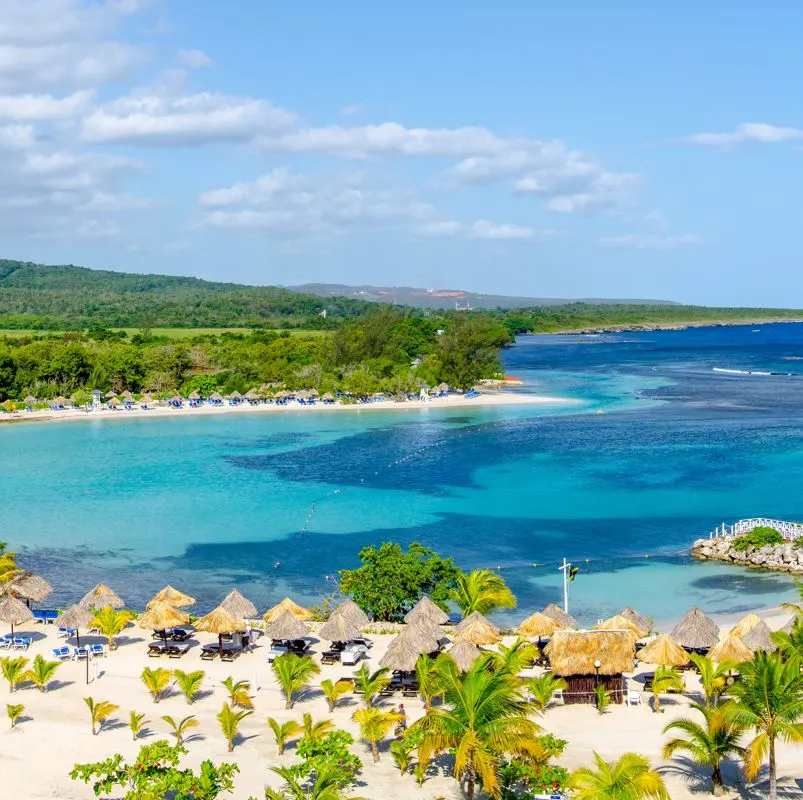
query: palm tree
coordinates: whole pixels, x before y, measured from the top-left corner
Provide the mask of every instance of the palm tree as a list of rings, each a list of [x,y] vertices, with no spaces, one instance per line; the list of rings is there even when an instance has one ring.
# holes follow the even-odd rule
[[[543,750],[535,739],[541,728],[528,718],[529,705],[522,695],[517,678],[504,670],[488,671],[481,659],[462,676],[453,661],[439,658],[440,681],[445,696],[443,704],[415,722],[409,730],[409,736],[420,736],[419,761],[426,764],[437,754],[450,750],[455,750],[454,770],[455,778],[464,783],[467,800],[473,800],[476,785],[479,781],[489,794],[497,796],[499,789],[498,765],[504,755],[537,757]]]
[[[133,738],[135,741],[144,728],[150,721],[146,719],[144,713],[138,713],[132,710],[129,713],[129,727],[132,732]]]
[[[29,681],[35,685],[41,692],[46,692],[49,684],[61,663],[57,661],[46,661],[41,655],[37,654],[33,662],[32,668],[28,670],[23,674],[22,679]]]
[[[695,764],[712,769],[712,794],[719,796],[725,791],[721,772],[721,762],[732,755],[742,757],[745,749],[738,744],[744,728],[729,715],[728,705],[710,708],[696,703],[693,707],[704,716],[704,724],[688,718],[677,719],[666,726],[663,732],[678,731],[685,734],[685,738],[672,738],[665,743],[663,753],[664,759],[670,759],[678,750],[687,753]]]
[[[107,701],[95,701],[92,697],[87,697],[83,699],[89,709],[91,721],[92,734],[97,735],[102,728],[104,721],[118,710],[119,706],[113,704]]]
[[[581,800],[670,800],[662,776],[656,771],[651,769],[648,760],[639,754],[625,752],[616,762],[607,762],[595,751],[593,755],[596,768],[581,768],[572,773],[569,780],[569,786],[574,792],[572,797]]]
[[[202,670],[194,671],[188,673],[177,669],[173,671],[173,676],[180,690],[185,697],[188,704],[192,704],[201,687],[206,673]]]
[[[310,785],[306,786],[297,778],[293,768],[283,767],[271,767],[272,771],[281,777],[286,782],[281,791],[266,787],[265,794],[266,800],[349,800],[343,785],[348,777],[344,770],[336,764],[326,763],[316,769],[314,780]],[[350,798],[350,800],[360,800],[360,798]]]
[[[171,674],[169,670],[161,667],[153,669],[146,667],[142,670],[141,679],[147,690],[152,696],[154,702],[157,703],[164,697],[169,685]]]
[[[311,713],[305,712],[302,717],[302,725],[304,738],[309,739],[320,739],[334,728],[335,726],[332,720],[322,720],[314,722]]]
[[[108,646],[110,651],[116,649],[115,639],[136,616],[132,611],[123,609],[119,611],[108,606],[95,610],[95,616],[89,627],[97,628],[100,634],[105,635],[108,640]]]
[[[240,723],[247,717],[254,713],[252,710],[245,710],[235,711],[228,703],[224,703],[222,708],[217,717],[227,742],[228,748],[228,752],[232,752],[234,748],[234,741],[237,736]]]
[[[24,711],[24,705],[20,704],[7,704],[6,706],[11,728],[14,728],[16,723]]]
[[[426,654],[419,656],[415,666],[416,676],[419,686],[419,693],[424,701],[425,709],[426,714],[430,712],[432,705],[432,700],[436,697],[443,693],[438,679],[440,674],[435,660]]]
[[[374,698],[380,694],[390,683],[390,670],[385,667],[380,668],[372,673],[365,662],[360,667],[354,674],[354,679],[355,691],[362,694],[363,698],[363,703],[366,707],[372,705]]]
[[[569,687],[565,680],[557,677],[551,673],[545,673],[530,680],[528,686],[532,697],[531,704],[534,709],[539,715],[543,715],[553,698],[556,692],[565,690]]]
[[[673,689],[676,691],[682,691],[683,685],[682,679],[679,672],[674,667],[666,666],[658,666],[655,671],[652,684],[653,700],[653,707],[655,712],[661,711],[660,704],[660,695]]]
[[[356,710],[351,718],[360,726],[360,738],[370,744],[374,763],[378,762],[380,758],[378,743],[385,739],[392,726],[402,718],[399,713],[384,711],[373,706]]]
[[[301,725],[293,719],[280,724],[275,718],[267,717],[267,724],[274,734],[280,757],[284,753],[288,740],[302,731]]]
[[[293,708],[296,698],[308,685],[311,679],[320,672],[320,667],[308,656],[299,657],[290,653],[286,653],[277,657],[272,664],[272,668],[277,681],[285,696],[287,709]]]
[[[246,680],[235,681],[231,676],[222,681],[222,683],[229,693],[229,699],[232,706],[244,709],[254,709],[253,701],[250,695],[250,682]]]
[[[461,610],[463,617],[468,616],[475,611],[484,614],[488,614],[499,608],[516,608],[516,599],[502,577],[488,569],[479,569],[467,574],[462,572],[457,577],[456,587],[451,591],[451,598]]]
[[[516,675],[531,665],[537,652],[536,646],[526,639],[519,637],[509,646],[500,644],[498,652],[490,651],[483,656],[488,668],[496,670],[505,668],[511,675]]]
[[[349,681],[341,680],[334,682],[329,679],[324,679],[320,685],[323,693],[327,700],[330,714],[334,712],[338,699],[342,696],[352,691],[352,685]]]
[[[708,707],[715,704],[727,685],[728,674],[735,669],[736,664],[729,662],[715,663],[708,657],[696,654],[690,654],[690,659],[695,665],[700,676],[704,697],[704,704]]]
[[[13,693],[16,689],[18,684],[26,680],[26,668],[29,662],[27,658],[20,656],[15,658],[5,657],[0,660],[0,669],[4,678],[8,681],[10,693]]]
[[[740,665],[741,679],[729,688],[736,702],[728,707],[728,712],[736,723],[747,729],[753,729],[757,734],[748,745],[746,750],[745,773],[748,780],[753,780],[758,774],[765,759],[769,761],[770,800],[777,800],[776,741],[780,739],[789,742],[803,742],[803,676],[800,662],[796,659],[786,662],[778,655],[759,650],[752,661]]]
[[[16,562],[16,553],[6,551],[7,542],[0,542],[0,583],[5,583],[12,579],[19,571]]]
[[[803,662],[803,614],[798,614],[794,621],[790,632],[783,631],[779,631],[772,634],[773,641],[777,646],[779,652],[785,660],[796,658]]]
[[[411,762],[412,746],[402,739],[395,739],[390,744],[389,749],[394,762],[399,769],[401,774],[405,774],[409,767]]]
[[[191,728],[198,727],[199,724],[195,716],[191,715],[179,720],[174,720],[170,715],[165,715],[161,717],[170,727],[176,739],[176,745],[180,748],[183,744],[186,731]]]

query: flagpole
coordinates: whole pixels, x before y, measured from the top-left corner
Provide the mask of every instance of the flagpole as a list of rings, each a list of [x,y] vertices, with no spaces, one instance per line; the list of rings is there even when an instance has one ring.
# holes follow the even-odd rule
[[[568,614],[568,581],[569,571],[572,565],[564,557],[562,566],[558,568],[563,574],[563,583],[564,605],[564,612]]]

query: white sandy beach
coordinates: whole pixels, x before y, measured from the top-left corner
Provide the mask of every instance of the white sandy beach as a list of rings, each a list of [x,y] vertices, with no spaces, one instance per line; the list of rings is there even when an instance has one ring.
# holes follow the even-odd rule
[[[316,719],[330,718],[322,693],[314,690],[288,712],[265,657],[269,645],[263,638],[254,652],[244,655],[232,664],[201,661],[197,646],[180,660],[146,657],[148,634],[132,626],[120,637],[117,651],[91,662],[91,686],[86,685],[84,662],[68,662],[57,671],[58,684],[45,695],[30,687],[9,695],[5,685],[6,702],[25,704],[24,720],[13,730],[0,726],[3,772],[1,797],[10,798],[85,800],[93,796],[91,788],[66,777],[74,763],[100,760],[118,752],[131,759],[142,744],[162,738],[173,740],[160,716],[167,714],[179,719],[193,713],[201,724],[186,744],[189,752],[186,762],[197,767],[203,759],[236,761],[240,769],[233,798],[263,797],[266,783],[277,786],[281,783],[267,768],[295,762],[292,745],[281,759],[264,720],[271,715],[279,720],[298,719],[307,711]],[[641,752],[663,770],[672,800],[687,800],[706,796],[708,782],[680,763],[662,761],[663,727],[671,720],[686,713],[699,687],[694,676],[687,676],[687,694],[663,696],[663,715],[651,711],[646,693],[641,707],[614,706],[601,717],[592,706],[551,706],[542,722],[545,729],[570,742],[559,763],[570,769],[589,763],[594,749],[610,760],[625,751]],[[365,764],[355,795],[386,800],[460,798],[456,781],[432,768],[432,776],[420,788],[411,774],[401,776],[386,749],[378,764],[373,764],[367,748],[357,741],[353,748]],[[138,678],[144,666],[207,670],[205,694],[190,707],[176,691],[156,706]],[[257,683],[254,699],[256,712],[244,721],[234,753],[229,755],[215,716],[227,696],[220,682],[229,675]],[[803,797],[803,749],[781,744],[777,755],[780,784],[785,798]],[[88,696],[120,705],[110,724],[94,737],[90,731],[88,711],[82,699]],[[21,630],[37,637],[26,656],[50,655],[50,649],[60,643],[55,627],[29,624]],[[727,767],[728,798],[764,798],[763,787],[744,787],[735,764]],[[358,734],[350,716],[357,707],[357,698],[346,696],[332,716],[336,725]],[[147,735],[135,743],[127,726],[128,710],[146,712],[149,722]],[[392,635],[374,634],[369,665],[375,669]],[[774,630],[782,626],[790,613],[772,608],[759,613]],[[325,666],[315,682],[352,674],[355,667]],[[418,698],[403,698],[410,723],[424,712]],[[402,698],[394,696],[381,703],[386,707],[396,706]],[[197,634],[200,643],[215,640],[214,636]],[[317,654],[329,643],[317,643],[313,648]],[[92,635],[86,641],[104,641]]]

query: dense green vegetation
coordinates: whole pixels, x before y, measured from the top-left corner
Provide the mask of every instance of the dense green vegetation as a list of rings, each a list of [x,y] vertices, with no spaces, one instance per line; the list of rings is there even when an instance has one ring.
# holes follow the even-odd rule
[[[776,546],[784,543],[784,539],[780,532],[771,527],[757,527],[748,533],[738,537],[733,542],[733,549],[739,552],[743,552],[752,547]]]

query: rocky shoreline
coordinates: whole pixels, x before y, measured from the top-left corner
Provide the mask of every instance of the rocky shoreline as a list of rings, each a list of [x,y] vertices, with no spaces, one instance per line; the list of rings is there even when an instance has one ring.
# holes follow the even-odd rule
[[[691,553],[692,557],[702,560],[716,560],[736,564],[741,566],[786,572],[794,574],[803,574],[803,546],[798,546],[791,542],[773,546],[749,547],[741,552],[734,549],[734,538],[724,537],[715,539],[700,539],[694,542]]]

